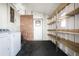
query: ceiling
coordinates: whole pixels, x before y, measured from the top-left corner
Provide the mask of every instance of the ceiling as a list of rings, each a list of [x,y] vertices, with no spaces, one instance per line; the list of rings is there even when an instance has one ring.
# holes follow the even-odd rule
[[[53,12],[59,5],[61,3],[24,3],[23,6],[24,4],[25,8],[30,10],[33,11],[39,12],[47,15],[50,16]]]

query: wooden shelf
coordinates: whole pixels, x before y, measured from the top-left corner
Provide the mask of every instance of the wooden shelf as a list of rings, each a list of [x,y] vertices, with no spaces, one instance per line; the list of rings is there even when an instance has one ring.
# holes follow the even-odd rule
[[[55,34],[51,34],[53,32],[55,33],[58,34],[58,33],[62,33],[62,34],[79,35],[79,29],[48,29],[48,31],[50,31],[51,33],[47,35],[52,37],[55,38],[54,40],[56,40],[58,42],[62,43],[64,45],[71,49],[72,50],[76,52],[79,53],[79,43],[78,43],[71,41],[69,39],[66,39],[59,36],[56,36]],[[59,17],[57,21],[52,21],[47,24],[50,25],[56,23],[59,20],[61,21],[61,19],[67,18],[72,16],[74,16],[76,15],[79,14],[79,7],[66,14],[65,16],[62,17]],[[53,17],[58,14],[56,12],[53,13],[54,15],[51,16],[51,17],[48,18],[51,19]],[[68,6],[66,5],[64,6],[63,9],[65,8],[65,6]],[[51,31],[53,31],[51,32]],[[62,9],[61,10],[62,10]]]
[[[57,33],[61,33],[70,34],[74,34],[79,35],[79,29],[48,29],[48,31],[52,31]]]
[[[50,25],[57,22],[55,21],[57,20],[53,21],[52,21],[47,24]]]
[[[56,29],[48,29],[48,31],[56,31]]]
[[[58,13],[62,10],[68,5],[71,3],[62,3],[53,11],[52,15],[47,19],[51,19],[53,17],[57,15],[57,13]]]
[[[56,35],[52,34],[48,34],[48,36],[52,36],[52,37],[56,38]]]
[[[79,14],[79,8],[76,8],[76,9],[65,15],[69,16],[73,16],[77,14]]]
[[[58,36],[52,34],[48,34],[48,36],[50,36],[58,39],[54,39],[68,47],[74,51],[78,53],[79,53],[79,43],[74,43],[74,42],[64,38],[62,38]]]
[[[74,35],[75,33],[75,35],[79,35],[79,33],[68,32],[60,31],[55,31],[58,33],[70,34]]]
[[[68,13],[64,16],[59,18],[60,19],[62,19],[66,17],[66,18],[70,16],[75,16],[73,15],[79,14],[79,8],[77,8],[72,11]],[[54,21],[52,21],[47,24],[50,25],[57,22],[56,20]]]

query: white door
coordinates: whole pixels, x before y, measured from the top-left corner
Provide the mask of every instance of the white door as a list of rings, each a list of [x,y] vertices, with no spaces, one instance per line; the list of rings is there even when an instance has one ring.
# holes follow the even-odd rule
[[[42,39],[43,35],[43,27],[42,23],[43,23],[42,19],[34,19],[34,40],[42,40],[43,38]]]

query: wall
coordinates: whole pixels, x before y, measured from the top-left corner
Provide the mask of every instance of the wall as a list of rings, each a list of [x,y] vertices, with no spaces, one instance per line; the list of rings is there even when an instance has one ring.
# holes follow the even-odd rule
[[[20,18],[20,26],[21,32],[23,36],[24,39],[27,40],[33,40],[33,16],[31,15],[21,15]]]
[[[7,19],[8,21],[7,13],[8,9],[7,11],[7,4],[0,4],[0,29],[6,29],[7,27]]]
[[[48,37],[47,32],[48,34],[47,30],[48,26],[47,25],[47,16],[44,16],[43,19],[43,40],[49,40]]]
[[[15,5],[10,4],[9,3],[7,7],[8,9],[8,16],[7,14],[8,20],[7,19],[8,28],[11,30],[9,31],[16,32],[20,32],[20,15],[14,6]],[[15,14],[14,19],[14,23],[10,22],[10,5],[14,10],[15,11],[14,14]]]
[[[16,10],[16,8],[11,4],[0,4],[0,28],[3,29],[9,29],[10,31],[14,31],[14,32],[18,31],[19,33],[20,29],[20,16]],[[13,23],[10,22],[10,6],[14,8],[15,12],[15,19],[14,17],[15,22]]]

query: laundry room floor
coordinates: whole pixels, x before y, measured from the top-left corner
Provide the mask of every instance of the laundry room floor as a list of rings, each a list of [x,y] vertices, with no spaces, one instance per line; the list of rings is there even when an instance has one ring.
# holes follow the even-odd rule
[[[27,41],[23,43],[22,42],[22,47],[18,54],[16,55],[19,56],[67,56],[63,51],[58,48],[55,47],[57,46],[50,41]]]

